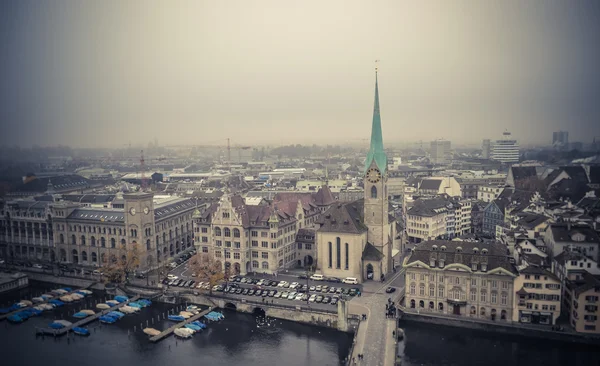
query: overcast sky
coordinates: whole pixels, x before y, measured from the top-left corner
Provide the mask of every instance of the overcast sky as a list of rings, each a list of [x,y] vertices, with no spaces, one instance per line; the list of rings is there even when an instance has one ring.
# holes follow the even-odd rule
[[[262,1],[109,1],[7,0],[0,3],[0,124],[0,144],[43,145],[66,144],[79,147],[117,146],[151,142],[156,137],[161,145],[223,143],[230,136],[232,144],[357,142],[370,137],[374,87],[374,59],[380,59],[380,94],[384,142],[449,139],[456,143],[479,143],[482,138],[498,138],[506,128],[524,143],[551,143],[552,130],[568,129],[571,141],[591,142],[593,135],[600,139],[600,1],[471,1],[375,1],[284,0]]]

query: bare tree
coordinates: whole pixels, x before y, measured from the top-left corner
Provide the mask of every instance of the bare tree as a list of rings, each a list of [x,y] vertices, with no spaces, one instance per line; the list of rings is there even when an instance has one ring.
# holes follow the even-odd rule
[[[128,282],[130,274],[134,272],[139,267],[140,261],[140,254],[136,244],[131,244],[128,249],[124,244],[119,251],[119,259],[113,254],[111,254],[110,258],[105,258],[103,264],[102,271],[105,277],[109,282],[118,283],[124,283]]]
[[[212,257],[205,253],[198,253],[190,259],[190,263],[189,266],[196,275],[199,280],[209,282],[209,292],[212,296],[212,288],[217,284],[224,278],[224,274],[221,262],[213,259]]]

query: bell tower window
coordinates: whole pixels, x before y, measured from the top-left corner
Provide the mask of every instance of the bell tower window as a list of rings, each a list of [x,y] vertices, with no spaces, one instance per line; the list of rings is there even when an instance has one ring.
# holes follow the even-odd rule
[[[376,199],[377,197],[377,190],[376,186],[372,186],[371,189],[371,197],[372,199]]]

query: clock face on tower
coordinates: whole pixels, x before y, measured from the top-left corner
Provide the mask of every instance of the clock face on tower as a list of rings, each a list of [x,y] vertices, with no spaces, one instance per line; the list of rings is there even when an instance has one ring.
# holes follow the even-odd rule
[[[372,168],[367,171],[366,176],[367,180],[371,183],[378,183],[381,179],[381,174],[379,170],[374,168]]]
[[[136,212],[135,208],[131,208],[130,211],[130,213],[132,216],[136,214]]]

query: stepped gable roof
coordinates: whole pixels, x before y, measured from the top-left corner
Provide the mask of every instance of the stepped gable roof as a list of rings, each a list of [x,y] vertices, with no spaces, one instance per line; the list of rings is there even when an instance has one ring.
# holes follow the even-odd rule
[[[120,223],[125,222],[125,214],[123,210],[115,209],[96,209],[80,208],[75,210],[66,218],[69,220],[85,221],[104,222],[118,222]]]
[[[571,225],[563,223],[555,223],[550,225],[550,229],[554,238],[554,242],[571,242],[573,241],[572,237],[577,234],[582,234],[584,237],[583,243],[600,243],[600,238],[596,232],[593,228],[587,225]]]
[[[317,205],[322,206],[327,206],[333,204],[335,201],[331,191],[327,185],[324,185],[324,186],[320,188],[314,196],[314,200]]]
[[[340,203],[332,205],[321,217],[319,221],[320,227],[317,231],[326,232],[333,232],[359,234],[368,231],[362,216],[362,206],[356,201],[343,204]]]
[[[442,179],[436,179],[426,178],[421,181],[419,188],[419,190],[439,190],[440,186],[442,183]]]
[[[380,261],[384,256],[377,248],[370,243],[367,243],[364,249],[362,254],[362,258],[363,260],[372,261]]]
[[[430,264],[430,258],[434,255],[439,257],[445,256],[445,266],[452,264],[461,264],[471,268],[472,263],[487,263],[487,273],[497,268],[502,268],[516,275],[518,273],[516,267],[509,260],[506,245],[496,241],[487,243],[462,241],[432,240],[417,244],[407,262],[407,264],[413,263],[419,261],[426,264]],[[461,248],[460,252],[456,250],[459,246]],[[482,253],[485,248],[487,253]],[[445,250],[441,247],[445,246]],[[477,252],[473,251],[477,248]]]

